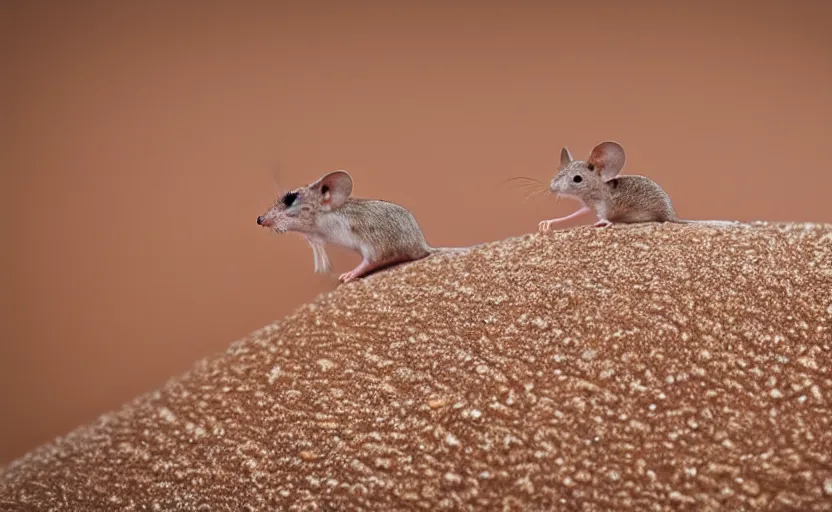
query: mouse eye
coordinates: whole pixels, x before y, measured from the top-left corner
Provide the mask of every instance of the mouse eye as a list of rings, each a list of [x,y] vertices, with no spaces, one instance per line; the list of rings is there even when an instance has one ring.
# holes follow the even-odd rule
[[[298,195],[297,192],[290,192],[286,194],[282,197],[282,202],[287,208],[292,206],[296,200]]]
[[[594,171],[595,170],[595,166],[591,163],[587,165],[587,167],[590,171]]]
[[[582,181],[582,177],[580,175],[576,175],[575,177],[574,175],[573,181],[576,183],[580,183]]]

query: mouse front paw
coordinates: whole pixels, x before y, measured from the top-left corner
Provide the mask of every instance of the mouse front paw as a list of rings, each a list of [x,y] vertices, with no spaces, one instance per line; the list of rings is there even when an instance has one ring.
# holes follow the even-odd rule
[[[538,224],[538,229],[540,233],[545,233],[549,231],[550,231],[551,227],[552,221],[546,220],[542,221]]]

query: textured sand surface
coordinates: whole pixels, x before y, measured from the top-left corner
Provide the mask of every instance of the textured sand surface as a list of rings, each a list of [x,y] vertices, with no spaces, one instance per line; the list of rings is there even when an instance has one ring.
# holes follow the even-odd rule
[[[463,254],[437,255],[342,286],[288,317],[232,345],[226,354],[199,364],[185,376],[25,456],[0,472],[0,510],[136,510],[421,509],[705,510],[709,509],[832,510],[832,225],[755,225],[737,228],[666,225],[606,229],[583,228],[492,243]]]

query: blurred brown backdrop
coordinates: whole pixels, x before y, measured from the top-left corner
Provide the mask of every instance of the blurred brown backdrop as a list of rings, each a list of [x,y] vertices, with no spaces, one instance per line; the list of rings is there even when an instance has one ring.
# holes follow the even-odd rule
[[[765,2],[412,2],[13,2],[0,3],[0,145],[2,176],[2,323],[0,357],[0,465],[186,370],[191,364],[334,287],[335,280],[312,274],[312,252],[298,235],[272,236],[254,222],[274,198],[276,186],[294,187],[338,167],[352,172],[356,194],[399,202],[414,211],[432,245],[465,245],[533,232],[539,220],[568,213],[575,205],[544,197],[526,202],[522,191],[502,180],[522,174],[548,180],[564,143],[581,158],[600,140],[618,139],[629,153],[625,172],[648,174],[664,186],[685,218],[831,222],[829,152],[832,129],[832,1]],[[333,250],[336,274],[356,264],[358,257]]]

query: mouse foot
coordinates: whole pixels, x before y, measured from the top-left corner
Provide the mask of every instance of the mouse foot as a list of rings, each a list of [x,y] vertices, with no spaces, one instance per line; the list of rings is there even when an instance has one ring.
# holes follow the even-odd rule
[[[347,283],[364,276],[376,270],[396,262],[403,261],[403,258],[392,258],[374,262],[363,261],[354,269],[341,275],[338,279],[343,283]]]
[[[349,272],[344,273],[339,276],[339,280],[343,283],[347,283],[356,279],[362,275],[362,271],[359,267]]]
[[[604,219],[601,219],[593,225],[594,227],[599,228],[605,228],[611,226],[612,224],[613,223],[608,220]]]
[[[564,222],[570,220],[586,213],[590,212],[592,210],[587,206],[583,206],[574,212],[564,217],[541,221],[538,225],[538,228],[541,233],[548,232],[553,224]]]
[[[543,220],[545,221],[541,221],[538,225],[538,232],[543,233],[547,232],[551,229],[551,225],[555,222],[551,220]]]

